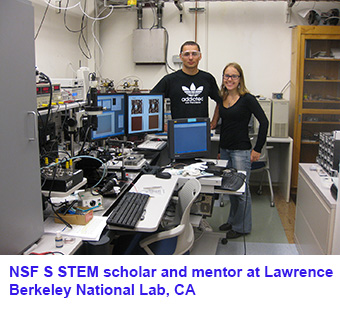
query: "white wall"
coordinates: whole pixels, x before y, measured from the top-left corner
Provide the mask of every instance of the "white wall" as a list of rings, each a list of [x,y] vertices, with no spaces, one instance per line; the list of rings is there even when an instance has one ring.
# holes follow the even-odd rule
[[[57,15],[55,11],[51,6],[47,11],[46,17],[39,33],[35,41],[36,66],[48,76],[52,78],[75,77],[75,73],[79,66],[80,61],[83,66],[87,66],[88,62],[87,58],[83,56],[78,46],[78,39],[79,33],[70,33],[64,26],[64,11]],[[69,28],[73,30],[79,30],[81,21],[81,11],[78,9],[68,10],[66,21]],[[35,30],[35,34],[36,34],[45,12],[46,4],[43,0],[34,0]],[[50,2],[54,4],[54,0]]]
[[[201,46],[203,57],[200,64],[200,68],[211,72],[216,78],[220,86],[222,71],[225,65],[232,61],[236,61],[243,67],[248,88],[253,94],[271,97],[272,92],[280,92],[290,79],[291,27],[297,24],[307,24],[307,21],[298,16],[299,11],[306,7],[322,8],[322,12],[326,12],[330,9],[335,7],[340,8],[340,4],[332,3],[299,3],[293,8],[290,23],[287,23],[287,3],[282,1],[274,2],[228,2],[213,2],[199,2],[199,7],[204,7],[206,12],[197,14],[197,40]],[[139,77],[143,88],[152,88],[155,84],[166,72],[165,66],[157,65],[134,65],[132,57],[132,32],[137,26],[136,12],[131,11],[116,11],[107,19],[101,22],[100,32],[101,40],[105,53],[102,63],[102,76],[114,79],[116,86],[122,78],[132,75]],[[163,25],[169,31],[169,54],[168,61],[173,68],[178,68],[172,62],[172,55],[178,54],[180,45],[185,41],[195,39],[195,15],[189,12],[189,8],[195,6],[195,2],[184,2],[183,22],[179,23],[179,11],[172,2],[165,3]],[[153,21],[151,9],[143,9],[143,28],[151,27]],[[289,99],[289,89],[284,94],[285,98]],[[211,114],[214,106],[210,108]]]
[[[249,89],[254,93],[270,96],[273,91],[280,91],[284,85],[288,82],[290,74],[290,33],[289,24],[285,24],[285,10],[286,4],[281,2],[270,3],[266,2],[208,2],[198,4],[206,8],[206,12],[198,15],[197,41],[200,43],[203,55],[200,65],[201,69],[210,71],[221,84],[221,73],[224,66],[231,61],[238,61],[244,69]],[[150,88],[166,73],[164,65],[135,65],[132,61],[132,33],[136,26],[136,12],[129,12],[116,12],[108,19],[102,22],[100,32],[105,54],[102,67],[103,76],[108,76],[117,81],[126,76],[135,75],[141,78],[144,88]],[[188,12],[188,8],[195,5],[191,3],[184,3],[185,8],[183,23],[179,23],[179,10],[171,3],[165,3],[163,26],[167,28],[170,38],[168,59],[171,66],[177,68],[172,62],[172,55],[178,54],[180,45],[185,41],[194,39],[194,14]],[[150,9],[145,9],[143,26],[146,28],[151,26],[152,22]]]
[[[200,65],[201,69],[211,72],[220,85],[222,69],[229,62],[236,61],[243,67],[248,88],[254,94],[259,94],[271,98],[272,92],[280,92],[290,78],[291,26],[299,24],[308,24],[297,13],[304,8],[315,8],[325,12],[332,8],[340,8],[340,4],[336,2],[299,2],[293,6],[290,24],[286,22],[287,3],[282,1],[208,1],[198,3],[198,7],[205,7],[205,12],[197,14],[197,41],[200,43],[203,55]],[[113,79],[117,88],[124,77],[139,78],[141,87],[147,89],[152,88],[162,76],[168,73],[164,65],[134,65],[132,55],[132,35],[137,26],[136,9],[122,9],[116,10],[106,19],[100,22],[100,41],[104,54],[97,54],[97,58],[95,66],[92,58],[89,62],[82,55],[78,47],[78,35],[69,33],[63,25],[63,14],[56,15],[54,10],[50,9],[41,31],[36,42],[36,61],[39,68],[51,77],[73,77],[80,60],[83,66],[89,65],[91,70],[96,69],[98,74],[105,78]],[[173,68],[178,69],[172,62],[172,56],[179,53],[180,46],[185,40],[195,40],[195,14],[189,12],[189,8],[195,7],[195,2],[184,2],[183,23],[179,21],[179,11],[172,2],[166,2],[163,11],[163,26],[168,30],[169,38],[168,61]],[[43,0],[35,0],[35,24],[37,29],[42,17],[46,5]],[[71,11],[68,20],[70,26],[75,29],[79,28],[81,15],[81,11],[77,8]],[[153,16],[151,8],[144,8],[143,13],[143,28],[150,28],[153,23]],[[289,99],[289,89],[285,92],[284,97]],[[89,29],[93,23],[89,20]]]

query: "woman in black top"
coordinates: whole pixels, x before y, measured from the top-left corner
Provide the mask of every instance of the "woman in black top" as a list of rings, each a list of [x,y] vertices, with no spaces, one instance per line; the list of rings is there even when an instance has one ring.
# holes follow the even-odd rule
[[[251,162],[259,160],[261,154],[261,150],[266,140],[268,125],[268,121],[263,110],[254,96],[250,94],[246,87],[242,68],[236,63],[230,63],[223,69],[223,80],[221,88],[221,95],[223,102],[219,108],[219,114],[222,119],[221,133],[220,138],[220,155],[221,159],[228,160],[228,167],[236,168],[238,170],[246,171],[247,177],[247,184],[245,194],[240,196],[230,196],[230,201],[231,205],[228,219],[226,223],[220,226],[220,230],[227,231],[227,239],[236,238],[251,232],[252,223],[251,214],[251,199],[248,185],[250,176],[251,166]],[[253,150],[248,133],[248,126],[252,113],[260,123],[257,141]]]

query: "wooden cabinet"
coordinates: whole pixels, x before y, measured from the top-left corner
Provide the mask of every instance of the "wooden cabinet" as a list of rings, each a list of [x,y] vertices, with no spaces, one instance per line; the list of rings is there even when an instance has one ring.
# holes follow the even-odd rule
[[[289,135],[294,139],[293,153],[292,176],[292,187],[296,189],[297,185],[299,163],[311,163],[315,162],[318,151],[318,134],[321,132],[330,132],[334,130],[340,130],[340,26],[297,26],[292,31],[291,83],[290,106],[290,128]]]

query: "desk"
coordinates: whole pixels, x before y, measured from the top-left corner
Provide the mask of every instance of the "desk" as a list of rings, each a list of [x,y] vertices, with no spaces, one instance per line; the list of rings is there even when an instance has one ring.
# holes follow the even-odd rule
[[[283,138],[267,137],[268,157],[269,155],[271,177],[273,184],[277,183],[281,191],[287,202],[289,202],[290,198],[291,177],[292,163],[293,139],[289,137]],[[215,133],[213,129],[213,136],[211,137],[213,153],[217,153],[218,149],[218,143],[220,139],[220,135]],[[274,148],[269,148],[272,146]]]
[[[64,255],[71,255],[75,253],[77,249],[81,246],[82,242],[82,238],[74,238],[71,243],[64,243],[64,246],[61,248],[56,248],[55,245],[55,235],[51,234],[43,234],[43,235],[37,244],[35,244],[25,252],[25,254],[36,253],[55,252],[53,253],[58,254],[58,252],[62,253]]]
[[[120,227],[108,226],[105,228],[112,231],[137,232],[153,232],[157,230],[166,209],[174,191],[177,186],[178,177],[175,176],[170,179],[159,179],[152,175],[142,175],[133,186],[130,191],[132,191],[149,193],[151,196],[145,208],[146,212],[145,211],[144,219],[139,221],[134,229],[128,229]],[[73,244],[66,244],[61,248],[55,248],[55,234],[44,234],[40,240],[29,252],[37,252],[58,251],[64,254],[74,254],[82,244],[83,240],[76,237]],[[98,217],[103,215],[111,206],[116,199],[109,198],[105,198],[104,203],[105,209],[94,213],[94,215]]]
[[[222,184],[222,177],[220,176],[206,175],[208,176],[202,175],[198,176],[182,175],[183,170],[173,169],[166,169],[165,171],[170,173],[174,176],[178,176],[178,187],[181,187],[188,179],[193,178],[197,178],[200,183],[202,187],[201,189],[201,193],[215,194],[215,193],[219,194],[240,195],[245,192],[245,183],[241,186],[239,190],[235,191],[231,191],[220,188]],[[216,162],[216,166],[220,166],[224,168],[226,167],[226,160],[214,160]]]
[[[178,188],[180,188],[190,179],[197,178],[201,185],[201,189],[200,194],[196,201],[192,206],[191,211],[190,222],[194,227],[198,227],[203,216],[212,216],[213,204],[215,198],[215,194],[241,195],[245,192],[246,187],[245,183],[236,191],[225,190],[221,188],[222,182],[222,177],[220,176],[207,175],[203,172],[198,176],[187,174],[191,172],[195,174],[195,168],[199,168],[203,166],[204,161],[214,162],[216,166],[226,168],[228,161],[226,160],[206,159],[208,160],[202,160],[203,164],[199,162],[185,167],[181,169],[168,168],[164,170],[169,173],[173,176],[178,176]]]
[[[267,146],[273,146],[274,148],[268,150],[268,152],[270,163],[270,171],[272,180],[274,183],[278,183],[279,187],[287,202],[289,202],[290,198],[291,179],[292,163],[293,141],[292,137],[282,138],[267,137]]]
[[[273,183],[278,185],[282,193],[285,198],[286,202],[289,202],[290,198],[291,179],[292,161],[293,143],[293,139],[289,137],[283,138],[267,137],[267,147],[273,146],[268,151],[269,158],[270,162],[270,170],[272,181]],[[215,133],[215,130],[212,130],[211,143],[211,149],[210,158],[216,159],[218,154],[219,146],[220,135]],[[150,138],[157,138],[166,139],[166,136],[158,136],[155,134],[147,136]],[[162,159],[163,163],[159,165],[164,165],[168,159]],[[166,158],[166,156],[163,152],[163,158]]]
[[[145,174],[140,177],[133,185],[129,191],[150,193],[151,197],[146,205],[144,219],[139,221],[134,229],[127,229],[122,227],[112,226],[106,226],[107,230],[119,233],[123,232],[127,233],[140,232],[155,232],[158,228],[164,213],[172,196],[174,191],[176,190],[190,178],[196,178],[188,176],[184,177],[179,175],[174,175],[169,179],[161,179],[151,175]],[[72,246],[65,246],[59,250],[54,247],[54,234],[49,235],[44,235],[40,245],[35,251],[41,252],[46,251],[57,250],[64,253],[70,254],[74,253],[81,244],[82,240],[80,239]],[[216,193],[237,194],[241,194],[244,190],[244,186],[236,192],[227,191],[221,189],[215,190],[216,186],[221,186],[221,177],[216,177],[212,176],[199,179],[203,187],[203,192],[212,194]],[[104,200],[104,206],[105,210],[94,212],[97,217],[109,212],[109,210],[115,199],[108,199]],[[223,161],[218,161],[217,165],[219,162],[223,163]]]

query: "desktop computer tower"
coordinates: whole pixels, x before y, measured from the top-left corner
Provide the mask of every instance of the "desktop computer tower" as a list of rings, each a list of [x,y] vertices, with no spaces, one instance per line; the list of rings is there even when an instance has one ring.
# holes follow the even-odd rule
[[[260,97],[259,99],[258,97],[258,101],[264,111],[267,118],[269,122],[268,133],[267,131],[267,136],[271,136],[271,128],[272,110],[272,100],[269,98],[264,98]],[[257,134],[258,134],[259,127],[259,123],[257,119],[255,117],[254,119],[254,133]]]
[[[289,109],[289,101],[284,99],[273,99],[272,101],[272,105],[271,136],[274,137],[288,137],[288,131]]]

